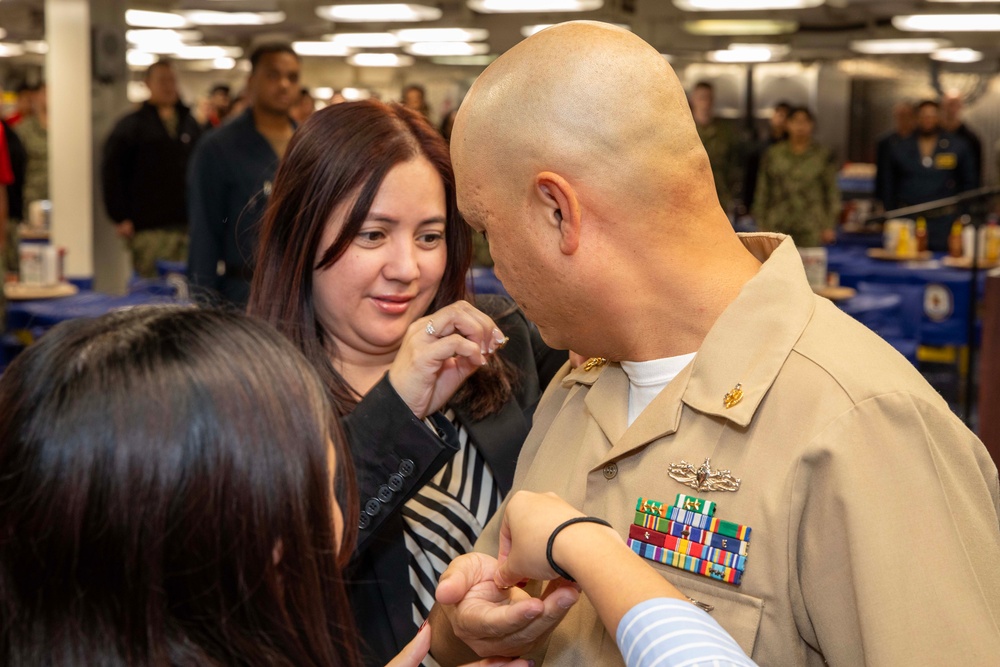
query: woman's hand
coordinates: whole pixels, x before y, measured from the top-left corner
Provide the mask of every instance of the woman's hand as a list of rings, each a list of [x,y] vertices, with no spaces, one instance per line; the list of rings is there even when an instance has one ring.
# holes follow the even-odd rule
[[[428,654],[431,644],[431,627],[426,622],[420,629],[414,639],[392,660],[385,667],[419,667],[424,658]],[[530,667],[534,663],[522,659],[498,658],[489,658],[465,665],[462,667],[499,667],[506,665],[513,667]]]
[[[466,379],[487,362],[487,358],[501,347],[505,339],[492,319],[465,301],[457,301],[427,317],[416,320],[409,326],[389,372],[389,380],[395,390],[417,417],[421,419],[443,407]]]
[[[559,575],[553,571],[546,556],[547,543],[553,531],[561,524],[570,519],[585,516],[553,493],[542,494],[519,490],[507,502],[500,530],[498,562],[499,566],[495,575],[495,583],[499,588],[510,587],[526,579],[542,581],[556,579]],[[585,526],[593,532],[594,527],[608,532],[608,538],[620,541],[616,533],[604,527],[599,527],[594,524],[575,524],[566,529],[567,533],[572,532],[579,533],[577,526]],[[556,558],[557,565],[566,566]]]

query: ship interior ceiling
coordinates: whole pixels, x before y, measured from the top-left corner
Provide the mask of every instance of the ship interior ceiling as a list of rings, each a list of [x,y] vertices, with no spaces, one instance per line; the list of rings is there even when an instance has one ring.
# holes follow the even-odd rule
[[[957,89],[965,100],[965,117],[991,144],[1000,139],[1000,115],[987,111],[1000,105],[1000,85],[991,85],[1000,60],[997,31],[952,30],[947,21],[938,21],[930,32],[899,29],[900,16],[934,14],[983,14],[1000,11],[1000,3],[908,0],[559,0],[565,5],[580,1],[599,8],[590,11],[491,13],[476,10],[477,0],[423,0],[421,6],[431,8],[431,20],[412,23],[331,21],[324,12],[332,0],[104,0],[90,3],[94,13],[108,11],[108,6],[188,16],[186,43],[227,47],[235,58],[178,60],[182,90],[191,104],[217,81],[241,88],[247,67],[240,57],[261,41],[330,42],[342,33],[388,33],[406,28],[453,27],[483,30],[463,55],[415,55],[414,45],[400,41],[379,47],[353,47],[347,38],[345,55],[303,56],[303,84],[318,89],[318,100],[346,88],[350,95],[394,99],[406,83],[423,83],[435,120],[457,105],[475,77],[489,61],[523,39],[527,27],[575,19],[599,20],[624,25],[658,49],[672,62],[686,86],[707,79],[715,85],[717,114],[763,128],[772,106],[781,99],[817,110],[817,137],[833,148],[842,160],[871,162],[873,139],[890,127],[892,102],[903,98],[918,100]],[[44,77],[45,0],[0,0],[1,47],[0,80],[9,89],[14,81]],[[254,26],[210,25],[195,12],[204,11],[253,13],[275,22]],[[358,67],[350,55],[374,53],[400,55],[403,67]],[[131,64],[129,99],[142,99],[141,72],[148,60],[140,57]],[[514,5],[537,8],[549,0],[478,0],[478,5]],[[121,50],[135,50],[112,25],[99,39],[122,42]],[[706,11],[697,7],[755,7],[768,5],[786,8]],[[983,176],[996,178],[992,160]],[[353,0],[353,4],[385,4]],[[938,57],[974,62],[949,62]]]

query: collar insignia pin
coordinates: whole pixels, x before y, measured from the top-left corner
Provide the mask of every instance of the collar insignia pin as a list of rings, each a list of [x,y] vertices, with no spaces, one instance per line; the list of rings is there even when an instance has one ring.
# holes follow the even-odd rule
[[[724,406],[728,409],[733,407],[742,401],[744,395],[741,387],[741,383],[737,383],[733,389],[726,393],[723,399]]]
[[[596,368],[601,367],[608,364],[608,360],[603,357],[592,357],[585,362],[583,368],[584,371],[590,371]]]
[[[697,468],[683,460],[678,463],[669,464],[668,473],[671,478],[685,485],[698,491],[723,491],[734,492],[738,490],[742,480],[733,476],[730,470],[726,469],[712,471],[709,457],[701,466]]]

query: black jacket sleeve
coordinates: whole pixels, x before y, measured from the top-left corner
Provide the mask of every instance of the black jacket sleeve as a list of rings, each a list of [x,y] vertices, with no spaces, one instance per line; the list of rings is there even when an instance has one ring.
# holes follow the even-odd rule
[[[104,145],[101,168],[102,186],[105,207],[110,218],[116,223],[133,218],[130,199],[130,177],[133,172],[134,153],[133,120],[130,115],[118,122]]]
[[[444,429],[436,433],[418,419],[393,388],[386,375],[365,395],[352,412],[342,420],[355,467],[360,503],[354,514],[345,510],[345,521],[359,521],[359,534],[355,557],[364,552],[387,519],[429,481],[458,450],[458,441],[444,437]]]
[[[188,263],[188,278],[193,294],[201,295],[208,299],[214,298],[221,292],[222,284],[217,272],[218,262],[224,258],[224,235],[227,229],[233,230],[226,219],[226,183],[223,171],[228,167],[226,157],[209,138],[199,142],[195,148],[188,166],[187,185],[187,203],[190,241]]]

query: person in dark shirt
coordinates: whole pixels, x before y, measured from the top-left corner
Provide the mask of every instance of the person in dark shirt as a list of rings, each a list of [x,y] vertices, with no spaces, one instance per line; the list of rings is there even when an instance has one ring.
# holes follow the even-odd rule
[[[893,147],[900,141],[912,135],[916,125],[916,109],[911,101],[899,101],[893,107],[892,112],[894,129],[879,138],[876,145],[876,166],[875,199],[881,202],[886,203],[887,178],[889,180],[890,158]]]
[[[19,263],[18,258],[18,224],[25,216],[23,192],[27,165],[27,156],[23,143],[18,135],[6,121],[0,121],[0,246],[0,286],[6,272],[17,272]],[[0,331],[3,330],[3,318],[0,317]],[[4,311],[0,305],[0,315]],[[0,303],[4,298],[0,294]]]
[[[191,161],[188,183],[188,197],[191,226],[191,244],[188,259],[188,278],[195,296],[205,300],[222,299],[239,307],[244,307],[248,299],[259,223],[263,214],[277,167],[296,126],[288,114],[299,95],[299,58],[288,44],[270,43],[258,47],[251,56],[251,72],[247,85],[253,105],[209,134],[196,150]]]
[[[916,134],[901,140],[891,147],[886,174],[885,206],[887,210],[916,205],[952,196],[975,188],[980,179],[972,150],[963,138],[943,130],[940,125],[939,104],[931,99],[918,104]],[[948,223],[953,216],[928,218],[928,249],[941,252],[947,249],[947,239],[950,228]]]
[[[787,138],[787,124],[788,116],[792,108],[789,102],[781,101],[774,106],[771,117],[769,121],[768,134],[762,141],[758,142],[748,156],[745,170],[742,196],[744,209],[748,212],[752,209],[761,158],[771,146]]]
[[[966,141],[972,153],[974,163],[979,177],[976,183],[977,188],[982,184],[981,176],[983,172],[982,153],[982,143],[978,135],[967,126],[962,119],[963,99],[957,91],[950,91],[941,98],[941,127],[945,130],[960,137]]]
[[[230,86],[223,84],[216,84],[211,88],[207,102],[208,111],[202,128],[207,131],[216,127],[223,123],[229,113],[231,104],[230,97],[231,91]]]
[[[101,172],[105,207],[116,228],[117,234],[125,240],[131,252],[135,272],[142,277],[155,277],[157,260],[183,261],[187,256],[188,224],[185,202],[185,176],[192,150],[201,134],[201,129],[188,108],[179,99],[175,70],[169,61],[161,60],[149,67],[144,80],[151,96],[137,110],[125,116],[117,123],[104,146]]]

